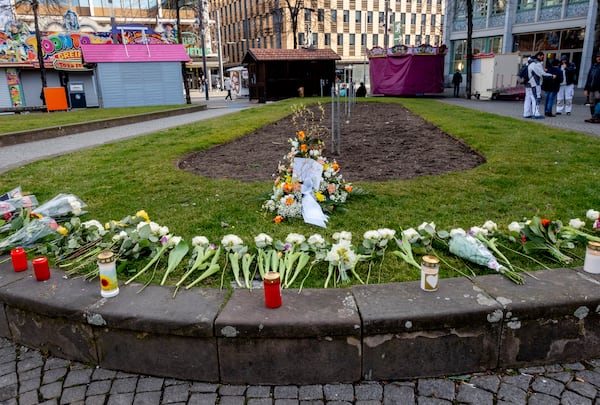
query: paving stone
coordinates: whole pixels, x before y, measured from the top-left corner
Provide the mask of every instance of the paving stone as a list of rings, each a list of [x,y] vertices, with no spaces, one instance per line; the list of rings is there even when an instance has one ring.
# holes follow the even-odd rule
[[[90,378],[94,381],[101,380],[114,379],[116,376],[117,372],[113,370],[110,370],[102,368],[97,368],[93,371],[92,378]]]
[[[420,405],[449,405],[454,404],[452,403],[454,402],[443,399],[437,398],[423,397],[419,396],[417,400],[417,404]]]
[[[18,383],[18,376],[16,372],[14,373],[7,374],[3,376],[0,376],[0,387],[5,386],[7,386]]]
[[[124,378],[122,379],[117,379],[113,380],[111,389],[110,393],[113,394],[131,393],[135,392],[136,387],[137,383],[137,378]]]
[[[163,386],[164,378],[148,377],[140,377],[137,383],[136,390],[137,393],[152,391],[161,391]]]
[[[394,383],[384,385],[383,403],[386,405],[399,404],[415,404],[415,398],[414,385],[410,385]]]
[[[45,371],[42,380],[42,384],[48,384],[56,381],[61,380],[64,378],[68,371],[66,367],[61,367],[59,368],[55,368]]]
[[[21,380],[20,378],[19,389],[19,393],[27,392],[33,390],[38,390],[41,384],[40,383],[40,379],[38,378],[33,378],[35,379]]]
[[[39,402],[37,390],[33,390],[33,391],[24,392],[19,394],[19,405],[35,405],[39,404]]]
[[[54,357],[47,358],[44,364],[44,370],[51,370],[57,368],[64,368],[69,367],[70,363],[68,360],[58,358]]]
[[[97,395],[93,396],[86,396],[85,405],[104,405],[106,401],[106,395]]]
[[[544,366],[531,366],[533,367],[529,367],[521,368],[518,370],[520,373],[532,375],[539,374],[543,374],[546,370]]]
[[[216,391],[212,393],[196,393],[192,394],[188,402],[188,405],[213,405],[217,403],[217,397]]]
[[[89,396],[103,395],[109,393],[111,388],[111,380],[102,380],[100,381],[94,381],[90,383],[87,387],[86,395]]]
[[[373,400],[364,400],[358,401],[359,400],[355,401],[355,405],[381,405],[382,402],[381,401]]]
[[[518,387],[525,391],[527,391],[529,387],[529,385],[533,377],[530,375],[524,375],[520,374],[522,375],[510,376],[506,376],[502,378],[502,382],[505,383],[513,385]]]
[[[324,396],[325,401],[354,401],[354,389],[352,384],[327,384],[323,386]]]
[[[553,396],[559,398],[565,388],[564,384],[552,379],[540,376],[535,378],[532,384],[531,383],[531,388],[536,392],[542,393]]]
[[[527,396],[525,391],[515,385],[509,384],[502,382],[500,385],[497,395],[498,400],[503,400],[517,404],[524,404]]]
[[[352,405],[352,402],[346,401],[327,401],[327,404],[330,405]]]
[[[187,384],[179,384],[177,385],[173,385],[165,387],[163,391],[163,398],[162,403],[170,403],[183,402],[187,401],[188,397],[188,388],[189,388]]]
[[[571,373],[562,371],[564,372],[558,372],[546,373],[545,376],[552,379],[556,380],[564,384],[565,384],[572,380],[573,379],[573,375]]]
[[[88,368],[84,369],[80,369],[70,370],[65,379],[64,383],[64,387],[69,387],[78,385],[89,384],[93,370]]]
[[[270,398],[271,396],[271,387],[269,386],[249,386],[246,391],[246,397],[249,398]]]
[[[12,398],[16,398],[18,391],[18,384],[16,383],[11,383],[7,385],[0,385],[0,401],[3,401],[8,400]]]
[[[383,397],[383,387],[380,383],[374,382],[367,382],[358,384],[354,387],[355,397],[357,401],[381,401]]]
[[[564,370],[562,366],[558,364],[553,364],[555,365],[546,365],[545,368],[545,374],[563,372]]]
[[[220,385],[216,384],[210,383],[197,382],[193,382],[190,388],[191,393],[192,392],[205,393],[216,393]]]
[[[44,366],[44,360],[40,352],[35,351],[31,351],[21,356],[21,357],[17,363],[17,371],[20,372],[29,370],[40,367]]]
[[[463,403],[477,405],[487,405],[485,404],[493,405],[494,397],[492,393],[482,389],[473,386],[469,384],[461,384],[458,388],[458,393],[456,398],[458,402]]]
[[[566,385],[566,388],[578,394],[591,399],[595,398],[598,393],[598,391],[594,386],[590,384],[585,382],[576,381],[572,381]]]
[[[0,376],[8,374],[14,372],[16,372],[16,366],[14,362],[12,361],[1,364],[0,365]]]
[[[219,401],[219,405],[244,405],[245,403],[245,397],[243,396],[222,396]]]
[[[222,385],[219,389],[219,394],[223,396],[237,396],[244,395],[244,394],[246,390],[246,386],[242,385]]]
[[[133,405],[152,405],[161,403],[161,395],[162,395],[161,391],[156,391],[152,392],[146,392],[136,393],[134,397]]]
[[[477,376],[470,379],[470,383],[479,388],[491,392],[496,393],[500,384],[500,378],[495,375],[491,375],[487,376]]]
[[[423,396],[444,399],[449,400],[453,400],[455,395],[455,385],[453,381],[446,380],[442,379],[419,379],[417,385],[417,392],[419,397]]]
[[[42,367],[41,366],[26,371],[22,371],[18,372],[19,376],[19,381],[27,380],[37,378],[41,378]]]
[[[109,395],[108,400],[105,405],[129,405],[133,404],[134,397],[134,393],[116,393],[118,394],[113,394]]]
[[[299,391],[297,386],[290,385],[287,385],[283,386],[275,386],[274,389],[273,395],[275,399],[298,399],[298,395]]]
[[[283,399],[277,399],[274,401],[274,405],[299,405],[300,403],[301,402],[297,399],[281,398]]]
[[[563,405],[592,405],[592,400],[584,397],[571,391],[566,391],[562,394],[560,404]]]
[[[567,363],[562,365],[564,369],[568,370],[577,371],[581,371],[585,370],[585,366],[584,364],[580,362],[575,362],[577,363]]]
[[[587,360],[586,363],[589,364],[594,367],[599,368],[600,366],[600,359],[589,359],[591,360]]]
[[[323,393],[323,385],[306,385],[304,386],[300,386],[299,391],[298,397],[300,401],[320,400],[324,398]]]
[[[560,401],[556,398],[549,395],[537,392],[531,395],[527,403],[529,405],[560,405]]]
[[[273,404],[273,400],[269,398],[249,398],[247,401],[247,405],[271,405]]]
[[[583,379],[583,381],[587,382],[594,385],[596,388],[600,388],[600,373],[594,371],[588,370],[584,370],[582,371],[576,372],[576,377]]]
[[[55,398],[60,398],[62,391],[62,382],[55,382],[50,384],[44,385],[40,387],[40,393],[43,399],[47,400]]]
[[[79,401],[84,401],[85,399],[86,386],[74,386],[76,387],[71,387],[63,389],[60,401],[61,404],[68,404]]]
[[[306,401],[300,401],[300,405],[324,405],[324,401],[322,400],[310,400]]]

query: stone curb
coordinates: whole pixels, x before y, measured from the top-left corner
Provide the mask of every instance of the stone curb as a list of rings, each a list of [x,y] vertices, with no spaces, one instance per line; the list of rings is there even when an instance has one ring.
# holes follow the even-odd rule
[[[57,127],[51,127],[0,134],[0,147],[7,146],[53,138],[85,132],[147,121],[153,119],[157,119],[206,110],[207,104],[199,104],[171,110],[132,115],[128,116],[70,124]]]
[[[120,294],[113,298],[101,298],[98,283],[63,277],[60,270],[52,269],[52,278],[37,283],[31,269],[16,274],[8,260],[0,265],[0,336],[59,357],[122,371],[190,380],[230,384],[315,384],[430,377],[471,373],[497,369],[572,362],[600,356],[600,275],[587,274],[580,268],[537,271],[523,286],[516,285],[499,275],[478,276],[473,282],[463,278],[442,279],[438,292],[429,293],[421,290],[419,281],[335,289],[283,290],[283,306],[275,310],[264,307],[263,290],[233,290],[202,289],[180,290],[173,298],[173,288],[135,284],[120,287]]]

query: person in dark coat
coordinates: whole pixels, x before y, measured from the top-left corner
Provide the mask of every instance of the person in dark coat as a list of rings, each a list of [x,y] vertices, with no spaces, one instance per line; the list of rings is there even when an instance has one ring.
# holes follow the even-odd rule
[[[584,88],[584,96],[586,96],[587,102],[586,102],[590,107],[591,118],[584,121],[594,123],[600,123],[600,116],[595,115],[595,108],[596,104],[600,102],[600,51],[595,56],[595,60],[588,73],[587,79]]]
[[[554,117],[553,110],[554,104],[556,100],[557,94],[560,88],[560,84],[563,79],[563,71],[559,68],[560,63],[557,59],[553,59],[550,69],[548,69],[548,73],[550,73],[554,76],[551,78],[544,78],[544,83],[548,83],[542,88],[546,92],[545,107],[545,116],[550,117]]]
[[[356,97],[366,97],[367,90],[363,82],[361,82],[356,92]]]
[[[454,74],[452,79],[452,83],[454,87],[454,97],[459,97],[459,93],[460,85],[462,82],[462,75],[458,69]]]
[[[557,95],[557,101],[556,116],[566,112],[566,115],[571,115],[575,84],[577,81],[577,70],[576,65],[572,62],[570,62],[567,55],[563,55],[561,58],[561,65],[560,67],[563,73],[563,79],[560,85],[559,91]]]

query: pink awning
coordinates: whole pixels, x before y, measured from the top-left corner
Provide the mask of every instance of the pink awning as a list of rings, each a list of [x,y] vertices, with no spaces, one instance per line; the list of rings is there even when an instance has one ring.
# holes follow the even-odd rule
[[[186,62],[191,60],[184,46],[180,44],[150,44],[146,45],[142,44],[81,44],[82,60],[86,63],[128,62]]]

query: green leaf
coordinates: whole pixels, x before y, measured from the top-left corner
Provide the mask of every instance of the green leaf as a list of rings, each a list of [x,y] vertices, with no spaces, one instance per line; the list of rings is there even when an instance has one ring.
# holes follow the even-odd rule
[[[164,285],[169,274],[176,268],[186,255],[188,252],[189,248],[185,240],[181,239],[179,242],[171,251],[168,258],[168,265],[160,285]]]

